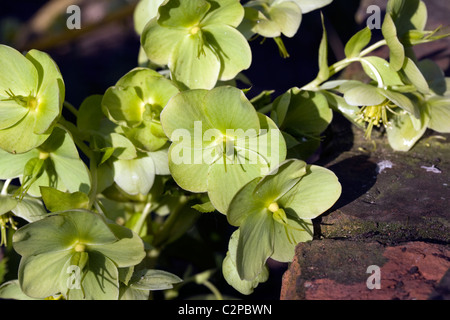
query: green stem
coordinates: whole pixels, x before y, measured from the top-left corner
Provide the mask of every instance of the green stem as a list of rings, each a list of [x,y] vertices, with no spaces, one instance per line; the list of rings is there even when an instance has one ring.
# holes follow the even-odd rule
[[[301,90],[313,90],[311,91],[317,90],[318,86],[329,79],[334,75],[344,69],[349,65],[354,62],[361,61],[361,58],[365,56],[371,52],[384,45],[386,45],[386,40],[381,40],[362,51],[360,53],[357,57],[350,58],[346,58],[335,63],[329,67],[329,74],[327,79],[320,79],[316,77],[315,79],[301,88]]]
[[[216,286],[213,285],[210,281],[206,280],[203,282],[203,286],[204,285],[213,293],[217,300],[223,300],[223,297],[219,290],[218,290]]]
[[[136,224],[133,228],[133,231],[139,235],[140,234],[145,221],[151,211],[151,202],[147,202],[145,206],[139,219]]]
[[[64,107],[68,110],[76,117],[78,116],[78,110],[70,103],[66,101],[64,101],[63,106]]]
[[[12,180],[13,179],[8,179],[4,182],[1,193],[0,194],[2,195],[6,195],[8,194],[7,191],[8,188]]]

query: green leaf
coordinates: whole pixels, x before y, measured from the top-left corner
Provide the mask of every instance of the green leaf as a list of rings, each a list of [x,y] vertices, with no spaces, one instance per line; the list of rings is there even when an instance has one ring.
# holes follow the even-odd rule
[[[390,14],[386,14],[382,27],[382,33],[384,37],[389,48],[390,56],[390,66],[393,70],[398,71],[402,68],[405,58],[405,53],[404,48],[397,36],[397,32],[396,27],[392,18]]]
[[[200,204],[193,205],[192,208],[202,213],[207,213],[214,212],[215,210],[215,208],[209,200],[208,202]]]
[[[86,134],[86,138],[87,137],[100,130],[102,122],[102,118],[104,118],[104,115],[101,106],[103,95],[92,95],[84,99],[79,108],[76,123],[78,128],[81,133]]]
[[[371,31],[369,27],[366,27],[358,32],[353,36],[350,39],[345,46],[345,54],[348,59],[359,56],[360,53],[362,49],[366,47],[369,43],[371,39]]]
[[[445,75],[442,69],[433,61],[429,59],[423,59],[416,64],[428,84],[429,87],[432,92],[438,95],[443,95],[447,88],[446,84]]]
[[[390,86],[400,86],[404,85],[399,75],[399,73],[391,68],[389,63],[385,60],[379,57],[373,56],[369,56],[360,59],[362,67],[366,73],[371,79],[375,81],[380,85],[381,80],[383,87]]]
[[[40,188],[43,200],[48,210],[52,212],[63,211],[71,209],[88,209],[89,202],[89,198],[86,193],[79,192],[69,193],[63,192],[53,188],[41,186]]]
[[[11,197],[7,195],[0,195],[0,216],[11,211],[11,210],[15,208],[18,202],[17,199]]]
[[[346,103],[350,105],[357,106],[363,106],[378,105],[384,102],[387,97],[383,96],[377,88],[371,85],[362,83],[354,83],[350,89],[344,91],[344,98]]]
[[[403,69],[404,72],[409,81],[416,87],[419,92],[425,94],[429,93],[430,89],[426,80],[424,76],[420,70],[412,60],[408,57],[406,57]]]
[[[25,196],[22,200],[17,203],[16,207],[11,210],[17,216],[29,222],[34,222],[46,217],[48,215],[46,210],[43,205],[40,199],[32,198],[34,197]]]
[[[420,117],[420,111],[418,105],[405,95],[401,93],[390,90],[380,90],[380,93],[400,107],[415,117],[419,119]]]
[[[319,48],[319,71],[317,77],[317,79],[324,81],[328,79],[329,77],[328,56],[328,43],[327,36],[323,15],[321,14],[323,33]]]
[[[424,2],[419,0],[389,0],[387,5],[386,12],[391,15],[396,26],[398,35],[402,35],[409,30],[423,30],[425,27],[427,19],[427,11],[426,6]]]
[[[281,129],[289,132],[295,136],[312,137],[310,136],[318,137],[328,126],[331,122],[333,117],[332,111],[329,106],[326,98],[321,92],[315,92],[301,91],[293,87],[290,101],[289,108],[285,117],[285,121],[279,125]]]

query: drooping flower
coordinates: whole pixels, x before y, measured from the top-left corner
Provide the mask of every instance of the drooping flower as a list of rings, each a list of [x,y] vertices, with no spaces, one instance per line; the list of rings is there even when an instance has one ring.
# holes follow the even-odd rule
[[[20,198],[27,194],[40,198],[40,186],[49,186],[62,191],[76,192],[80,191],[88,194],[91,184],[91,178],[88,169],[80,157],[77,149],[70,134],[64,129],[60,127],[55,127],[50,135],[45,142],[38,147],[21,154],[12,154],[0,149],[0,179],[9,179],[20,178],[21,182],[21,186],[16,193]]]
[[[165,132],[172,142],[169,151],[169,169],[172,176],[179,186],[188,191],[201,193],[207,192],[213,205],[219,212],[226,213],[227,207],[235,193],[247,182],[268,172],[280,162],[284,160],[286,155],[286,147],[284,139],[273,121],[265,115],[257,113],[255,109],[240,89],[225,86],[215,88],[209,91],[201,89],[191,90],[182,92],[172,98],[161,114],[161,121]]]
[[[24,153],[40,145],[49,137],[56,122],[60,115],[65,95],[64,83],[60,72],[56,64],[46,53],[36,50],[31,50],[24,56],[14,49],[5,45],[0,45],[0,148],[11,153]]]
[[[313,231],[311,219],[315,218],[330,208],[337,200],[341,193],[341,186],[336,176],[328,169],[314,165],[307,165],[303,160],[289,159],[280,164],[273,172],[261,178],[255,178],[242,187],[232,199],[227,214],[227,219],[231,225],[239,227],[239,234],[235,262],[237,270],[241,280],[253,281],[260,275],[268,258],[283,262],[290,262],[294,255],[295,247],[298,243],[312,240]]]
[[[85,299],[117,300],[119,296],[119,268],[131,267],[139,263],[145,256],[143,242],[137,235],[127,228],[105,222],[102,217],[95,213],[85,210],[71,210],[55,214],[35,222],[27,224],[16,232],[13,237],[13,248],[22,256],[19,268],[18,276],[21,289],[28,296],[35,298],[45,298],[60,294],[66,299],[71,300]]]
[[[167,138],[161,127],[160,120],[160,113],[172,96],[179,92],[178,88],[169,80],[165,78],[155,71],[147,68],[136,68],[125,75],[113,86],[107,89],[101,101],[102,108],[106,116],[113,122],[121,127],[125,136],[142,152],[150,152],[158,150],[167,143]]]
[[[92,149],[100,154],[99,159],[97,176],[98,182],[97,191],[101,192],[114,183],[129,195],[147,194],[153,185],[156,175],[166,175],[170,174],[168,167],[168,148],[166,144],[167,138],[161,128],[159,117],[160,106],[157,102],[152,105],[158,112],[147,124],[141,124],[142,129],[136,129],[143,132],[141,136],[154,140],[144,140],[140,143],[134,140],[137,146],[126,135],[128,128],[124,126],[120,126],[106,118],[101,109],[101,103],[104,98],[100,95],[93,95],[83,101],[79,109],[77,126],[80,132],[83,132]],[[152,77],[152,71],[148,74],[143,68],[142,79],[147,78],[147,82],[152,82],[145,75]],[[164,90],[153,91],[154,96],[164,96]],[[175,90],[171,85],[169,80],[161,78],[164,84],[168,83],[168,88]],[[145,141],[148,148],[155,149],[154,151],[143,151],[143,145]],[[127,105],[129,109],[140,107],[139,103]],[[153,136],[152,131],[159,132],[159,137]],[[114,108],[113,114],[120,114],[118,110]],[[154,101],[161,101],[161,98],[157,99]],[[157,84],[152,88],[157,89]]]
[[[207,89],[213,88],[218,80],[231,80],[240,72],[248,68],[251,63],[251,51],[248,42],[236,28],[242,20],[244,15],[244,9],[238,0],[220,0],[216,1],[204,0],[192,0],[188,1],[170,0],[159,7],[159,15],[146,24],[141,37],[141,43],[149,59],[153,62],[160,65],[168,65],[172,79],[190,89],[202,88]]]

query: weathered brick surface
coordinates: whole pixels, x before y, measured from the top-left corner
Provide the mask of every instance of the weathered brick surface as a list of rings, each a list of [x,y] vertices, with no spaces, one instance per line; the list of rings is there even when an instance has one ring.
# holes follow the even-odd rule
[[[360,242],[344,240],[336,240],[324,239],[302,244],[297,247],[296,257],[283,278],[283,285],[280,299],[287,300],[303,299],[308,300],[390,300],[394,299],[409,300],[423,300],[432,297],[439,299],[443,297],[439,290],[440,281],[450,267],[450,249],[444,245],[421,242],[409,242],[393,246],[385,246],[377,242]],[[369,266],[379,266],[380,288],[367,287],[367,281],[371,284],[376,283],[369,279],[372,274],[367,272]]]

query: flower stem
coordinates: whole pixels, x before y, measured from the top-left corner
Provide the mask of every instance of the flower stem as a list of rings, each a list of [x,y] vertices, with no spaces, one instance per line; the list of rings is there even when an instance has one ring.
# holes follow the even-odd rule
[[[210,281],[206,280],[203,282],[203,286],[204,285],[213,293],[217,300],[223,300],[223,297],[219,290],[218,290],[216,286],[213,285]]]
[[[365,56],[371,52],[384,45],[386,45],[386,40],[380,40],[359,53],[357,57],[350,58],[346,58],[335,63],[329,67],[329,75],[327,79],[321,79],[316,77],[315,79],[301,88],[301,90],[309,90],[313,91],[318,89],[318,86],[329,79],[334,75],[344,69],[349,65],[354,62],[361,61],[361,58]]]
[[[7,179],[4,183],[0,194],[2,195],[6,195],[8,194],[7,191],[8,188],[12,180],[13,179]]]
[[[76,117],[78,116],[78,110],[70,103],[66,101],[64,101],[63,106],[68,110]]]

